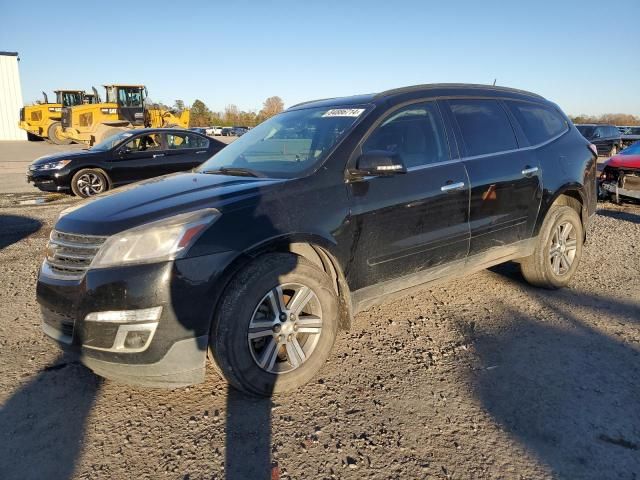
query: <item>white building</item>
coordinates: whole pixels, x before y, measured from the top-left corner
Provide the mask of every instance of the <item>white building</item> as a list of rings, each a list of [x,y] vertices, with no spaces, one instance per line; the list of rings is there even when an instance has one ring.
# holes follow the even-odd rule
[[[6,52],[0,51],[0,141],[7,140],[26,140],[27,136],[25,131],[21,130],[18,126],[20,114],[20,110],[23,105],[18,63],[19,60],[17,52]]]

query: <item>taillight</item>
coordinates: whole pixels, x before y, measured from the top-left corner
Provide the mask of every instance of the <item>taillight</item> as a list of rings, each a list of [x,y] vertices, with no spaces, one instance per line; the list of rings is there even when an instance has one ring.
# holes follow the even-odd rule
[[[589,147],[593,154],[597,157],[598,157],[598,153],[597,148],[594,144],[589,144]]]

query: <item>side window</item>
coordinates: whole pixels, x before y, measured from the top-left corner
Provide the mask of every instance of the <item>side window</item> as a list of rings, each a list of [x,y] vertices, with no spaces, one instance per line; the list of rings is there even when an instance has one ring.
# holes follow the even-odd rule
[[[183,149],[206,148],[208,147],[209,141],[206,139],[200,136],[183,133],[177,134],[167,134],[167,144],[169,149]]]
[[[448,146],[445,131],[439,111],[435,102],[426,102],[405,107],[391,114],[371,135],[363,145],[363,153],[378,150],[388,151],[399,155],[407,168],[449,160]]]
[[[141,135],[134,138],[125,144],[125,149],[130,152],[137,152],[157,150],[161,150],[161,140],[159,134],[148,134],[146,135]]]
[[[605,135],[604,127],[597,127],[594,132],[594,138],[603,138],[607,135]]]
[[[477,99],[465,99],[463,100],[450,100],[449,104],[452,112],[456,119],[461,131],[467,150],[467,155],[472,156],[486,154],[515,149],[517,145],[513,129],[506,113],[498,102],[494,100]]]
[[[506,103],[518,122],[521,126],[527,138],[532,145],[540,144],[560,134],[568,129],[568,125],[565,119],[555,109],[542,105],[532,103],[515,101],[506,101]]]

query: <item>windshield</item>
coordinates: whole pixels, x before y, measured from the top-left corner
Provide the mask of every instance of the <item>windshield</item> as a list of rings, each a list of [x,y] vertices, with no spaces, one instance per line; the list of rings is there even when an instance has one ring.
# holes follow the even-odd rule
[[[594,132],[595,128],[594,126],[578,125],[576,125],[576,127],[581,134],[586,138],[588,139],[592,137]]]
[[[59,96],[61,101],[57,102],[65,106],[71,106],[78,105],[82,103],[82,92],[60,92]]]
[[[640,141],[632,144],[620,152],[621,155],[640,155]]]
[[[247,169],[265,176],[280,178],[292,178],[301,175],[320,163],[356,121],[365,112],[365,108],[345,108],[318,107],[284,112],[271,118],[254,128],[226,147],[198,168],[200,172],[214,171],[222,169]]]
[[[90,150],[102,151],[106,151],[111,149],[124,140],[132,136],[133,134],[129,132],[122,132],[110,137],[109,137],[101,142],[92,146]]]

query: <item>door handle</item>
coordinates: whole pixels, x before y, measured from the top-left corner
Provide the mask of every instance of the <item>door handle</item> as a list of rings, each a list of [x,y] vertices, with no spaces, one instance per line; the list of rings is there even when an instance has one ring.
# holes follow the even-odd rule
[[[160,153],[158,154],[154,154],[153,157],[154,158],[166,156],[165,155],[164,153]]]
[[[197,151],[196,154],[200,154],[208,152],[206,151],[208,150],[203,150],[201,151]]]
[[[442,186],[441,185],[441,190],[442,192],[446,192],[460,190],[464,189],[465,185],[464,182],[458,182],[456,183],[449,183]]]
[[[522,175],[527,177],[532,175],[537,172],[538,172],[539,168],[537,167],[528,167],[528,166],[523,169],[522,171]]]

